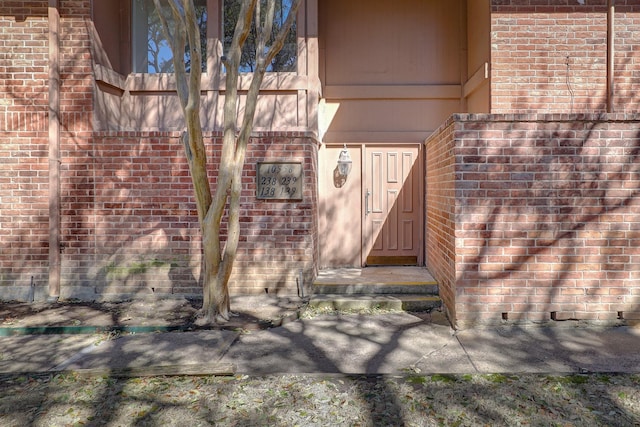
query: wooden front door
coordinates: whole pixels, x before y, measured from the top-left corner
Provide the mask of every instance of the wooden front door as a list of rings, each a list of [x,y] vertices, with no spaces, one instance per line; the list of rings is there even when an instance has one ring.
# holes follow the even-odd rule
[[[422,212],[422,160],[421,144],[395,144],[383,146],[365,146],[363,152],[364,183],[363,236],[363,265],[422,265],[423,259],[422,243],[423,239]]]

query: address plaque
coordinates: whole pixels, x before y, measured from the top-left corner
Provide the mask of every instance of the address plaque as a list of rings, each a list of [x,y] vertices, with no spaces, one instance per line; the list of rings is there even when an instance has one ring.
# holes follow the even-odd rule
[[[302,162],[257,162],[257,199],[273,199],[302,200]]]

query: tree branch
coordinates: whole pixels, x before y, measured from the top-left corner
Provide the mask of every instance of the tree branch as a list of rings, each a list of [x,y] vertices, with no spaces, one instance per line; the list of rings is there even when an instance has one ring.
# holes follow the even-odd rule
[[[201,67],[202,61],[200,46],[200,35],[193,0],[167,0],[171,14],[162,5],[160,0],[154,0],[154,4],[161,20],[163,31],[172,49],[174,69],[178,95],[185,118],[186,131],[181,138],[193,182],[199,221],[202,226],[208,211],[212,203],[211,190],[206,166],[207,160],[199,114],[200,98]],[[183,56],[188,38],[192,66],[188,77]],[[172,39],[170,21],[173,20],[174,32]]]
[[[174,70],[176,81],[178,95],[182,108],[185,108],[188,102],[189,92],[187,80],[185,64],[183,60],[178,61],[176,55],[185,50],[187,38],[186,31],[186,27],[184,24],[184,19],[181,13],[182,8],[179,4],[180,0],[166,0],[170,7],[171,13],[169,14],[166,8],[162,7],[161,0],[153,0],[162,25],[164,35],[171,48],[173,55]],[[173,35],[171,32],[171,27],[169,23],[171,18],[175,21]],[[184,0],[190,3],[192,0]]]
[[[285,22],[279,31],[271,47],[265,52],[266,48],[266,44],[258,43],[256,49],[256,55],[257,69],[253,76],[247,97],[242,125],[238,139],[239,146],[245,145],[236,150],[236,155],[235,162],[244,162],[244,151],[252,130],[260,87],[264,77],[265,69],[259,66],[266,67],[281,49],[289,31],[295,21],[297,13],[301,0],[294,0]],[[271,34],[273,22],[273,17],[275,9],[274,0],[269,0],[268,6],[271,19],[267,19],[264,26],[258,30],[258,39],[265,39]],[[249,100],[256,100],[250,103]]]
[[[202,65],[202,53],[201,46],[200,31],[194,5],[192,0],[185,0],[184,15],[184,22],[187,33],[189,45],[191,62],[191,69],[189,75],[189,99],[187,109],[199,110],[200,100],[201,73]]]
[[[267,64],[270,63],[282,48],[283,46],[289,31],[296,19],[298,9],[301,3],[301,0],[294,0],[291,7],[286,20],[276,37],[272,43],[270,48],[267,54],[266,61]]]

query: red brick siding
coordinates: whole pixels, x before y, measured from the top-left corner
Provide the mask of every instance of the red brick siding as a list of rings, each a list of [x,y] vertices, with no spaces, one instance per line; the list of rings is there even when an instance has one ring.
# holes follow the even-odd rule
[[[63,226],[65,250],[63,256],[63,292],[88,297],[93,291],[101,296],[151,292],[202,295],[198,280],[200,272],[200,233],[192,193],[192,182],[176,132],[102,132],[94,134],[87,146],[87,155],[69,159],[67,163],[78,163],[69,182],[69,194],[73,192],[76,197],[64,203]],[[311,280],[316,256],[314,248],[317,237],[315,164],[316,144],[312,138],[293,133],[273,133],[252,138],[243,174],[244,190],[241,202],[241,241],[234,272],[230,283],[232,292],[271,292],[296,293],[299,271],[303,269],[306,281]],[[256,161],[302,161],[304,168],[304,192],[302,201],[272,202],[256,200]],[[211,149],[209,156],[213,171],[218,163],[221,136],[217,134],[207,134],[207,144]]]
[[[5,1],[0,2],[0,287],[29,286],[32,276],[35,284],[46,284],[48,261],[48,139],[47,122],[48,100],[48,26],[46,1]]]
[[[59,5],[60,23],[59,69],[60,75],[60,92],[59,97],[60,107],[60,238],[61,246],[61,297],[85,296],[87,291],[100,290],[100,284],[88,273],[84,263],[87,258],[96,261],[95,247],[98,230],[95,223],[95,210],[87,209],[95,200],[95,189],[93,185],[97,177],[94,170],[96,149],[92,131],[93,103],[93,75],[88,30],[85,22],[91,11],[90,1],[61,0]],[[83,287],[83,293],[77,294],[77,286]],[[97,270],[94,265],[92,271]]]
[[[0,285],[12,287],[29,286],[32,275],[37,287],[46,287],[48,280],[49,165],[48,161],[49,137],[48,130],[49,90],[48,86],[50,51],[48,36],[49,26],[48,1],[3,1],[0,7],[0,81],[2,96],[0,104],[0,136],[3,142],[0,148],[0,161],[3,166],[0,172],[0,233],[1,237]],[[76,203],[86,195],[86,188],[74,188],[72,184],[78,181],[77,176],[86,170],[86,148],[90,143],[92,100],[92,73],[85,19],[90,13],[90,1],[60,1],[60,72],[61,82],[60,105],[62,171],[61,182],[67,193],[62,194],[63,203]]]
[[[243,245],[239,248],[237,267],[231,282],[235,289],[247,292],[261,292],[268,288],[270,292],[296,293],[297,280],[301,271],[307,286],[314,277],[318,258],[317,247],[318,243],[317,196],[317,145],[314,139],[295,132],[276,132],[256,138],[251,144],[244,172],[245,191],[242,202],[245,207],[242,214]],[[304,177],[302,201],[269,201],[256,199],[256,164],[263,161],[281,161],[302,162]]]
[[[575,1],[569,6],[565,0],[531,1],[494,1],[492,3],[491,26],[491,107],[493,113],[557,113],[606,111],[606,58],[607,34],[606,1],[599,1],[597,5],[580,5]]]
[[[640,5],[637,1],[631,0],[626,1],[616,0],[615,29],[615,70],[614,74],[615,88],[613,100],[615,112],[637,112],[640,101],[640,51],[638,47],[640,43]]]
[[[494,0],[492,4],[491,25],[491,99],[492,113],[590,113],[607,111],[607,0],[589,1],[584,5],[564,0],[523,1]],[[613,42],[614,60],[612,106],[614,112],[637,112],[639,87],[640,57],[637,47],[640,40],[640,4],[633,0],[615,2]]]
[[[61,89],[60,98],[61,120],[63,131],[70,133],[65,136],[71,139],[68,143],[71,149],[75,143],[74,138],[86,139],[88,135],[77,135],[73,132],[92,131],[93,87],[94,81],[90,50],[90,43],[87,26],[86,19],[91,16],[91,6],[89,0],[61,0],[60,5],[61,28],[60,43],[60,67]]]
[[[640,276],[640,157],[640,123],[637,116],[586,116],[575,122],[571,116],[542,116],[460,115],[455,117],[456,200],[456,322],[459,327],[477,323],[498,323],[505,317],[512,321],[540,321],[574,319],[597,321],[615,321],[619,314],[638,312],[640,305],[637,283]]]
[[[455,142],[453,138],[454,122],[448,121],[441,129],[426,141],[426,212],[427,220],[425,241],[426,245],[426,265],[439,284],[439,293],[451,319],[455,319],[455,261],[456,257],[455,238],[455,159],[454,154]]]

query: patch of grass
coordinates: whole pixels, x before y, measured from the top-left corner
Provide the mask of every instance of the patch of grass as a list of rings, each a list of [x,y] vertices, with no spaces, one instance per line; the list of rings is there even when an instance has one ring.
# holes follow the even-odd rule
[[[578,385],[587,383],[589,380],[589,376],[585,375],[570,375],[566,376],[556,377],[555,380],[562,384],[569,384]]]
[[[509,382],[518,378],[513,376],[496,373],[492,374],[490,374],[484,375],[484,378],[493,383],[500,384]]]
[[[426,377],[422,376],[415,375],[411,375],[407,377],[406,380],[408,383],[417,385],[421,384],[425,384],[427,380]]]
[[[431,376],[431,380],[435,382],[453,383],[458,381],[458,380],[457,376],[448,374],[435,374]]]

